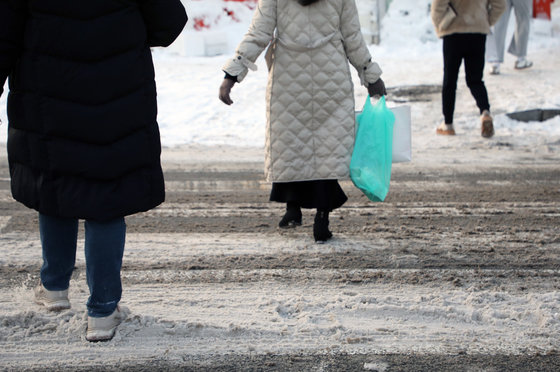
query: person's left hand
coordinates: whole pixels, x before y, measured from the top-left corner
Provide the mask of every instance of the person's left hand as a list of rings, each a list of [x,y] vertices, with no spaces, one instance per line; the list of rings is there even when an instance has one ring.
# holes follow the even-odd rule
[[[224,79],[220,87],[219,92],[219,99],[227,105],[230,105],[234,103],[231,99],[230,94],[232,88],[235,83],[236,82],[230,79]]]
[[[382,79],[380,77],[376,82],[368,85],[368,92],[370,96],[370,97],[381,96],[387,95],[387,93],[385,85]]]

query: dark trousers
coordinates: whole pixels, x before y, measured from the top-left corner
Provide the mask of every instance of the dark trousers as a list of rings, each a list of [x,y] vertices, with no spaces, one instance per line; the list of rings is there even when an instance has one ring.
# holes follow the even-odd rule
[[[485,110],[489,110],[490,108],[487,91],[483,79],[485,59],[486,34],[454,34],[443,37],[444,75],[442,93],[442,103],[444,119],[446,124],[452,124],[455,106],[457,83],[460,67],[464,59],[465,63],[465,68],[466,82],[472,94],[481,113]]]

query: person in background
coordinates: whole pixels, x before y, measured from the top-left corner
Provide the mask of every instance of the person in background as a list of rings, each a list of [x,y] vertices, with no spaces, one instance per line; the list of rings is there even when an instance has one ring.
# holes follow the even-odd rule
[[[500,74],[500,64],[504,62],[505,41],[511,12],[513,8],[515,15],[515,30],[508,49],[509,53],[517,57],[514,68],[519,70],[529,68],[534,64],[526,58],[529,38],[530,26],[532,11],[532,0],[506,0],[506,10],[494,27],[493,33],[490,34],[487,41],[487,60],[491,65],[491,74],[495,75]]]
[[[226,76],[220,88],[219,97],[227,105],[233,104],[230,95],[233,84],[242,82],[249,69],[255,69],[254,61],[270,45],[266,58],[269,63],[269,78],[266,97],[267,115],[265,169],[266,180],[272,181],[271,201],[286,203],[286,212],[279,224],[282,229],[302,225],[302,208],[316,209],[313,230],[314,240],[319,243],[329,240],[332,236],[329,226],[329,213],[344,204],[348,199],[337,180],[349,178],[349,165],[354,142],[355,126],[354,90],[348,65],[348,60],[356,68],[362,83],[372,96],[386,94],[384,82],[380,79],[381,69],[372,59],[361,32],[355,0],[260,0],[249,30],[237,48],[235,57],[229,60],[223,68]]]
[[[160,163],[161,148],[156,113],[156,91],[150,46],[168,46],[179,34],[188,20],[181,0],[127,0],[44,1],[0,0],[0,91],[9,75],[8,120],[8,154],[12,195],[18,201],[39,212],[39,225],[43,262],[40,274],[41,281],[35,289],[35,301],[49,310],[56,311],[70,308],[68,290],[75,263],[79,219],[85,219],[85,244],[86,274],[90,295],[87,303],[88,321],[86,336],[87,341],[104,341],[112,338],[118,325],[126,316],[126,311],[118,307],[122,291],[120,274],[126,235],[125,216],[153,208],[163,202],[165,197],[163,173]]]
[[[465,68],[466,82],[473,96],[480,111],[481,135],[487,139],[494,135],[493,119],[490,113],[490,105],[487,90],[483,80],[485,53],[486,36],[490,31],[490,27],[496,23],[504,11],[506,6],[505,0],[471,0],[467,1],[453,0],[435,0],[431,7],[431,17],[437,33],[443,40],[444,73],[442,91],[442,105],[444,120],[436,129],[436,133],[440,135],[455,135],[455,129],[453,123],[456,95],[457,81],[461,64],[465,61]]]

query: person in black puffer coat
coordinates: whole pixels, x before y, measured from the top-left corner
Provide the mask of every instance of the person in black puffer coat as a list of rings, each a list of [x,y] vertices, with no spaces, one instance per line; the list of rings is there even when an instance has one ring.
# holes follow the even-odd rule
[[[5,82],[9,76],[8,117],[8,157],[13,198],[38,212],[44,262],[41,272],[41,284],[36,289],[36,301],[51,309],[69,308],[67,293],[75,258],[78,219],[85,219],[87,279],[90,287],[88,331],[86,338],[92,341],[110,339],[123,315],[117,306],[121,295],[120,271],[125,237],[125,216],[151,209],[162,203],[165,197],[163,173],[160,162],[161,148],[157,121],[156,90],[150,46],[168,46],[179,35],[188,19],[180,0],[94,0],[72,1],[50,0],[0,0],[0,95]]]

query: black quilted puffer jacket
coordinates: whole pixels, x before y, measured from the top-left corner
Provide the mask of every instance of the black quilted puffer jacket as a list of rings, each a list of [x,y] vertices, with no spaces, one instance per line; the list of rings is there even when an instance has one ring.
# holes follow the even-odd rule
[[[0,90],[9,75],[8,120],[8,156],[13,197],[25,205],[47,215],[100,220],[105,220],[151,209],[163,202],[165,197],[164,181],[160,161],[161,148],[157,120],[156,90],[150,46],[168,46],[180,34],[188,18],[180,0],[0,0]]]

